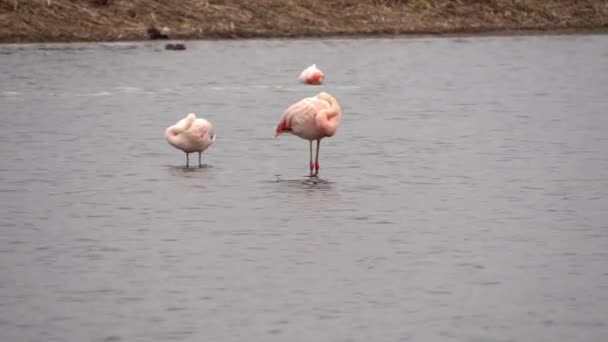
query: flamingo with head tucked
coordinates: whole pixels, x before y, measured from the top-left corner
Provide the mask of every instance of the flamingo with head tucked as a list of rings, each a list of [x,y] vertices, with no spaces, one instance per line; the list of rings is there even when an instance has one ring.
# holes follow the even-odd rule
[[[340,106],[335,98],[326,92],[322,92],[312,97],[305,98],[290,106],[283,114],[277,126],[275,134],[275,138],[284,133],[290,133],[309,141],[310,153],[310,176],[318,175],[319,169],[319,149],[321,139],[333,136],[338,128],[342,114]],[[315,160],[313,164],[313,141],[317,140]]]
[[[299,80],[303,83],[314,85],[321,85],[324,79],[324,75],[323,72],[316,67],[316,64],[314,64],[303,70],[299,76]]]
[[[189,113],[186,117],[175,124],[167,128],[165,132],[165,137],[168,143],[174,147],[181,150],[186,153],[186,167],[189,167],[189,153],[199,152],[199,167],[202,167],[201,160],[201,154],[211,145],[212,145],[216,138],[213,127],[209,121],[201,118],[196,118],[195,113]]]

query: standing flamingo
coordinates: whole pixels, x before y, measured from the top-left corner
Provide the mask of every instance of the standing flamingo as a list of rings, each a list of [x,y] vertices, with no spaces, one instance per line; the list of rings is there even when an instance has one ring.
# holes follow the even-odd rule
[[[316,67],[316,64],[314,64],[303,70],[299,76],[299,80],[303,83],[314,85],[319,85],[323,82],[324,76],[323,72]]]
[[[336,99],[331,95],[325,92],[321,92],[313,97],[305,98],[290,106],[283,114],[276,129],[275,138],[283,133],[288,132],[293,134],[303,139],[309,140],[310,145],[310,176],[318,175],[319,169],[319,149],[321,138],[330,137],[334,135],[340,122],[341,114],[341,109]],[[313,164],[312,152],[313,144],[313,140],[317,140],[315,161]]]
[[[204,151],[214,142],[216,138],[213,127],[209,121],[201,118],[196,118],[195,113],[189,113],[186,117],[175,124],[167,128],[165,132],[165,137],[169,144],[176,148],[186,152],[186,167],[189,167],[189,153],[199,152],[199,167],[202,167],[201,160],[201,153]]]

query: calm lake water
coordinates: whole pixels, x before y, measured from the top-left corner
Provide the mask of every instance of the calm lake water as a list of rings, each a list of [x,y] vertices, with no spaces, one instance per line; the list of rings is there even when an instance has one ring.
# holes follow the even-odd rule
[[[165,51],[162,43],[0,45],[0,341],[607,341],[608,325],[608,36],[562,36],[220,41],[187,42],[187,51]],[[308,180],[308,142],[288,135],[272,139],[278,119],[287,105],[323,90],[334,94],[343,107],[343,121],[335,136],[322,142],[320,180]],[[164,142],[164,129],[190,112],[194,112],[215,124],[217,141],[204,155],[204,168],[184,169],[185,155]],[[326,84],[317,87],[297,84],[298,72],[314,62],[326,73]]]

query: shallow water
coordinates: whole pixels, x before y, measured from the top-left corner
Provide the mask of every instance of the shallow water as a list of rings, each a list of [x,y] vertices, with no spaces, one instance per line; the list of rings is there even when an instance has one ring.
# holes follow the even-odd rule
[[[0,45],[0,217],[0,341],[604,341],[608,335],[608,115],[608,36],[573,36],[388,39],[268,40],[188,42],[186,51],[165,51],[160,43]],[[321,178],[307,179],[308,143],[290,135],[272,139],[277,121],[287,105],[324,89],[338,98],[344,113],[338,133],[321,144]],[[184,169],[185,157],[163,140],[164,128],[193,111],[214,123],[218,140],[204,155],[205,167]],[[317,88],[297,84],[299,71],[313,62],[326,72],[326,84]]]

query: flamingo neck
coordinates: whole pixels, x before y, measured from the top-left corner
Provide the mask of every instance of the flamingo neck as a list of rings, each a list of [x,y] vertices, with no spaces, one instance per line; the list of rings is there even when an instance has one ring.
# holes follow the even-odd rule
[[[186,118],[183,126],[183,130],[185,131],[189,130],[192,125],[196,119],[195,115],[192,113],[190,113]]]
[[[333,96],[332,96],[325,92],[322,92],[317,95],[317,97],[329,103],[330,107],[330,108],[322,112],[326,112],[326,116],[328,120],[332,119],[340,113],[341,109],[338,103]]]
[[[169,136],[175,137],[189,130],[192,126],[195,120],[195,118],[189,115],[185,120],[174,125],[168,128],[166,134]]]
[[[315,119],[318,126],[321,130],[325,136],[333,136],[337,128],[339,117],[340,112],[340,108],[337,102],[333,97],[326,93],[320,93],[318,96],[319,98],[328,102],[330,106],[330,108],[322,110],[317,114]]]

